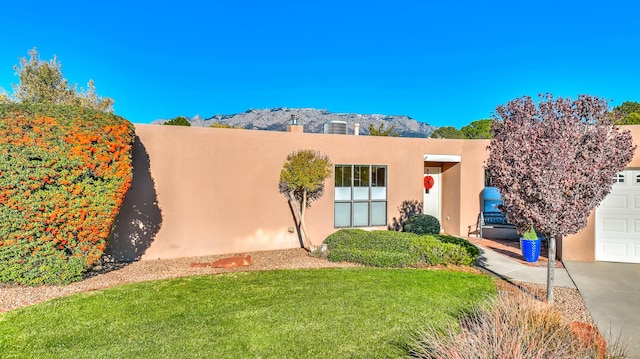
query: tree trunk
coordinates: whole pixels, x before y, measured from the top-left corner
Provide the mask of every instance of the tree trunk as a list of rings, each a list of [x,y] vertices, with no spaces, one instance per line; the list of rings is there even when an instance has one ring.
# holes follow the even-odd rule
[[[315,249],[308,237],[307,235],[307,231],[304,219],[300,219],[302,220],[300,222],[303,234],[303,238],[304,248],[308,251],[312,251]]]
[[[312,251],[314,249],[308,237],[306,225],[304,219],[305,210],[306,206],[306,192],[304,192],[303,197],[303,201],[300,203],[295,203],[298,201],[293,200],[294,204],[293,207],[295,208],[298,215],[298,222],[302,231],[302,236],[303,248],[308,251]],[[295,198],[292,191],[289,198]]]
[[[302,203],[300,203],[301,211],[300,223],[303,231],[303,240],[305,244],[305,248],[309,251],[313,251],[315,248],[312,243],[308,235],[308,232],[306,226],[305,219],[305,215],[307,204],[307,192],[305,189],[303,192],[303,196]]]
[[[547,291],[546,300],[548,304],[552,304],[554,300],[554,292],[553,294],[554,280],[555,261],[556,253],[556,238],[554,234],[548,236],[548,260],[547,283]]]

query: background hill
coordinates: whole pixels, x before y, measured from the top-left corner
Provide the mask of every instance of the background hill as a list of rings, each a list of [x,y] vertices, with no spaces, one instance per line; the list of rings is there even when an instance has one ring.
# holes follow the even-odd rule
[[[402,137],[429,137],[436,127],[425,123],[419,122],[407,116],[343,113],[332,113],[326,110],[307,108],[275,108],[273,109],[252,109],[241,113],[229,115],[217,115],[204,119],[198,116],[188,119],[192,126],[207,127],[217,122],[235,127],[264,130],[285,131],[290,122],[291,114],[298,114],[299,124],[303,125],[305,133],[322,133],[324,124],[330,121],[343,121],[347,123],[347,132],[353,135],[355,123],[360,123],[360,134],[369,135],[369,125],[373,124],[376,128],[383,122],[385,130],[393,125]],[[168,120],[159,120],[154,123],[162,123]]]

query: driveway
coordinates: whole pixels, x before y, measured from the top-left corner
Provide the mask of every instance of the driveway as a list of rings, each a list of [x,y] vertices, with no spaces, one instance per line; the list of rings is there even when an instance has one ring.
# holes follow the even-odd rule
[[[615,263],[607,262],[596,262],[592,263],[564,261],[564,265],[579,291],[600,331],[607,337],[607,341],[611,343],[620,337],[623,342],[627,343],[630,358],[640,358],[640,264]]]

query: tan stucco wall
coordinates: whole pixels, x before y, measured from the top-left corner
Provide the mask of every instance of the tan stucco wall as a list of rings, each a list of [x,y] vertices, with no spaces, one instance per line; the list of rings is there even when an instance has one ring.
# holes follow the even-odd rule
[[[460,220],[459,216],[461,203],[460,196],[460,186],[461,182],[460,177],[460,173],[461,163],[442,163],[442,175],[441,179],[443,183],[441,205],[441,221],[442,229],[445,233],[460,234]]]
[[[567,236],[560,241],[558,245],[558,251],[560,258],[564,260],[593,262],[595,259],[595,215],[593,210],[588,219],[587,226],[580,232],[574,235]],[[634,140],[634,144],[638,145],[640,142],[640,125],[623,126],[623,128],[630,131]],[[636,168],[640,167],[640,150],[636,149],[635,155],[632,160],[626,168]]]
[[[117,221],[110,245],[111,254],[122,259],[151,259],[245,252],[300,247],[298,233],[288,231],[295,226],[287,201],[277,190],[280,170],[288,154],[299,149],[315,149],[327,154],[334,164],[386,165],[388,169],[387,219],[390,225],[403,201],[423,201],[422,177],[425,165],[442,167],[441,221],[444,232],[456,235],[466,235],[469,226],[476,224],[483,185],[483,167],[487,157],[488,140],[451,140],[312,134],[302,133],[302,125],[289,132],[281,132],[152,125],[136,125],[137,142],[134,151],[134,180]],[[307,211],[307,224],[312,241],[317,245],[333,231],[333,176],[325,183],[325,195]],[[595,223],[593,212],[583,232],[565,238],[558,243],[558,250],[563,260],[593,261],[595,257]],[[461,163],[440,163],[424,162],[424,154],[461,155]],[[627,126],[638,144],[640,137],[640,126]],[[628,168],[640,168],[640,151],[637,151]]]
[[[465,235],[468,233],[469,226],[474,225],[477,221],[481,205],[481,198],[484,187],[484,166],[489,154],[487,147],[490,141],[488,140],[468,140],[463,142],[462,152],[464,155],[462,165],[460,195],[462,204],[460,208],[460,234]]]
[[[447,233],[466,235],[468,226],[475,222],[480,207],[479,198],[483,185],[483,164],[487,155],[486,148],[488,141],[445,140],[342,135],[309,134],[297,132],[281,132],[152,125],[135,125],[143,156],[134,156],[134,166],[148,170],[147,181],[155,185],[155,203],[160,219],[150,235],[143,224],[135,224],[149,237],[146,246],[137,253],[143,259],[182,257],[300,247],[298,235],[288,230],[295,226],[287,202],[278,191],[279,172],[288,154],[295,150],[314,149],[326,153],[334,164],[361,164],[386,165],[388,169],[388,222],[399,215],[398,208],[405,200],[423,201],[422,177],[424,170],[424,153],[462,155],[461,163],[442,163],[442,216],[443,228]],[[307,211],[306,220],[311,240],[318,245],[333,231],[333,176],[326,183],[324,196]],[[118,240],[124,242],[137,240],[120,233]],[[123,215],[121,222],[131,222],[131,216]],[[135,202],[128,210],[137,211]]]
[[[595,215],[593,211],[589,215],[587,226],[580,232],[574,235],[570,235],[560,240],[557,246],[558,252],[558,257],[564,260],[577,261],[582,261],[591,262],[595,261]]]

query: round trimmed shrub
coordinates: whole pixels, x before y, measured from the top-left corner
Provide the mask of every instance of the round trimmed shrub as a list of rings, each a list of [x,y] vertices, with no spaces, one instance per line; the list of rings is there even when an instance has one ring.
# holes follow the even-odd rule
[[[414,233],[419,235],[434,234],[439,234],[441,229],[439,220],[433,216],[425,214],[420,214],[422,215],[417,215],[410,218],[407,221],[404,225],[404,232]]]

